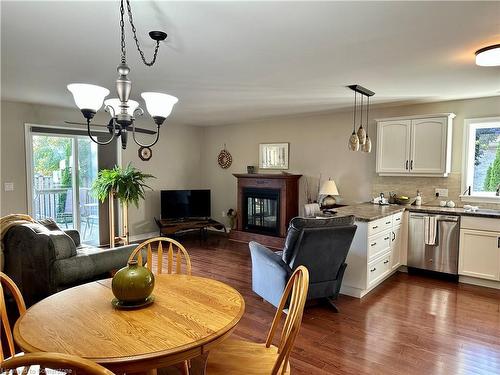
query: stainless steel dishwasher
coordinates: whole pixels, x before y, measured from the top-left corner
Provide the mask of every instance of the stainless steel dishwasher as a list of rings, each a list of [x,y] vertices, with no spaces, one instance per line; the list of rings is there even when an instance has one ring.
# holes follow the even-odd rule
[[[436,215],[410,212],[409,216],[408,253],[407,266],[415,268],[439,272],[456,275],[458,274],[458,260],[459,238],[460,220],[459,216],[449,215]],[[425,217],[434,217],[436,222],[435,245],[426,244],[425,237]]]

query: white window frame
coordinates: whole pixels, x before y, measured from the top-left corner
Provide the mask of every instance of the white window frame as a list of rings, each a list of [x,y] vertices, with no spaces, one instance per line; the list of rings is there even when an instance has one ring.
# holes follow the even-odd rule
[[[496,117],[474,118],[465,119],[464,126],[462,168],[462,191],[465,192],[468,187],[473,185],[474,156],[475,150],[474,142],[471,138],[471,133],[478,128],[491,127],[500,127],[500,116]],[[500,197],[496,196],[494,192],[477,192],[471,191],[471,195],[460,195],[460,200],[468,202],[491,203],[500,203]]]

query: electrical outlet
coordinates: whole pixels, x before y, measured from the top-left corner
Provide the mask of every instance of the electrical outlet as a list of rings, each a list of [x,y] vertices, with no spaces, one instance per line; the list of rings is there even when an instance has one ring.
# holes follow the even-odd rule
[[[440,196],[438,197],[448,197],[448,189],[440,189],[436,188],[435,191],[436,194]]]
[[[226,217],[226,212],[224,211],[221,212],[221,217],[224,218]]]
[[[4,191],[14,191],[14,183],[12,182],[5,182],[4,185]]]

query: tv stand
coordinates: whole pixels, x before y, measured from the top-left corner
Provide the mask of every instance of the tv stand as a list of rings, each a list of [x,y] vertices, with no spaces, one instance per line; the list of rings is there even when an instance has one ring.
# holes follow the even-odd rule
[[[201,236],[205,235],[208,228],[212,228],[226,231],[225,226],[221,223],[217,221],[210,218],[190,218],[168,219],[159,219],[155,218],[155,221],[159,228],[160,236],[165,236],[174,235],[181,232],[192,230],[199,230]]]

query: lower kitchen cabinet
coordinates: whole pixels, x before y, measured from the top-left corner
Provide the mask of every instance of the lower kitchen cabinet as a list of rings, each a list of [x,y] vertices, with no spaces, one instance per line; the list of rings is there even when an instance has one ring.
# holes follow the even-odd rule
[[[467,276],[490,280],[500,281],[500,232],[468,229],[461,229],[460,234],[459,264],[458,269],[459,275]]]
[[[356,222],[357,230],[346,261],[348,265],[345,272],[341,289],[341,293],[355,297],[361,298],[382,282],[399,268],[402,263],[402,259],[403,251],[407,248],[403,246],[405,231],[403,230],[405,216],[400,212],[383,218],[368,222]]]

